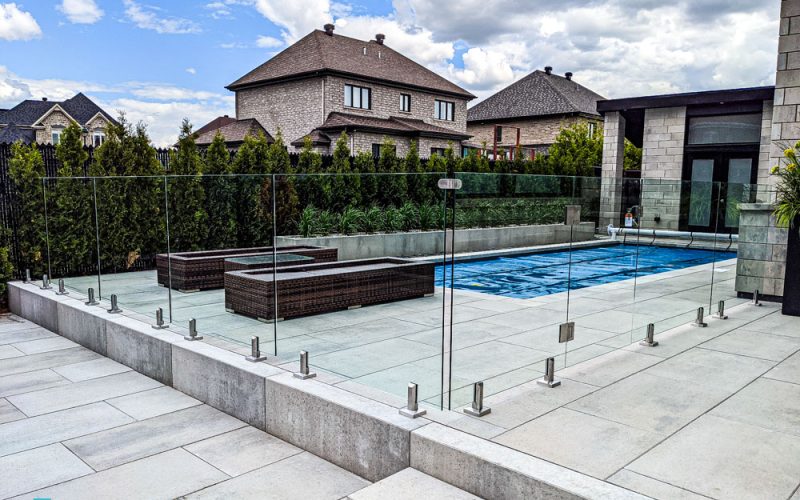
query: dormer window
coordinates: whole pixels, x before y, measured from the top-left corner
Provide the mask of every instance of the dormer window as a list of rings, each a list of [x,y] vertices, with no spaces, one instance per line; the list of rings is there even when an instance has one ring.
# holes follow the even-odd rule
[[[55,127],[51,128],[51,141],[53,145],[55,145],[59,144],[61,135],[63,131],[63,128],[59,127]]]
[[[371,89],[367,87],[362,87],[354,85],[345,84],[344,89],[344,103],[345,107],[365,109],[371,109]]]

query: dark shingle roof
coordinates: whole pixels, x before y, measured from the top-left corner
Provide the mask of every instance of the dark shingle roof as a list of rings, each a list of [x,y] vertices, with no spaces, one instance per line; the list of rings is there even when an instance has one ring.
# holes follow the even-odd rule
[[[224,138],[226,143],[239,143],[244,141],[245,136],[250,135],[255,137],[260,132],[264,133],[269,143],[275,142],[272,137],[261,125],[256,119],[252,119],[236,120],[233,122],[214,130],[210,130],[200,135],[196,139],[196,144],[203,146],[210,145],[218,131]]]
[[[468,110],[467,121],[501,120],[513,118],[578,113],[600,116],[596,108],[598,100],[604,99],[602,96],[575,82],[564,77],[537,70],[489,97]]]
[[[197,136],[201,136],[207,132],[216,130],[226,125],[236,122],[236,119],[225,115],[216,118],[210,122],[196,130],[195,133]]]
[[[392,49],[373,40],[367,42],[336,34],[329,35],[319,30],[315,30],[231,84],[227,88],[232,90],[256,84],[262,84],[298,76],[325,72],[349,75],[425,89],[456,95],[469,99],[476,97],[465,90]]]
[[[472,136],[454,130],[429,124],[421,120],[397,117],[381,118],[337,112],[331,112],[325,122],[317,129],[324,130],[336,130],[357,128],[362,131],[371,131],[402,135],[439,137],[460,140],[466,139]]]
[[[115,120],[81,92],[71,98],[61,102],[56,101],[32,100],[25,100],[4,113],[0,113],[0,123],[8,123],[13,122],[22,126],[33,126],[35,121],[47,113],[53,106],[58,105],[82,126],[100,111],[108,120],[116,124]]]
[[[313,146],[322,145],[330,145],[331,141],[330,137],[319,130],[314,128],[310,133],[303,136],[290,143],[292,146],[299,147],[303,147],[306,136],[310,137]]]
[[[35,141],[35,131],[31,129],[21,129],[13,123],[9,123],[8,125],[0,129],[0,144],[5,143],[13,143],[21,140],[23,142],[27,144],[31,143]]]

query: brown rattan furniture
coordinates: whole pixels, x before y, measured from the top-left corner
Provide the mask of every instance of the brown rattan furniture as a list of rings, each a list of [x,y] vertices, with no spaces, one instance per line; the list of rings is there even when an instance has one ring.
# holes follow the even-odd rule
[[[395,258],[377,258],[329,263],[323,263],[277,268],[275,284],[272,269],[225,272],[225,300],[226,310],[268,321],[274,319],[274,290],[277,286],[278,318],[284,319],[341,310],[358,306],[388,302],[426,296],[434,293],[434,263]]]
[[[158,254],[156,258],[158,284],[164,286],[170,286],[174,289],[185,292],[220,288],[224,287],[224,260],[230,258],[266,255],[271,255],[273,251],[272,247],[259,247],[253,248],[173,253],[169,254]],[[336,248],[308,246],[287,246],[277,248],[277,253],[288,253],[313,257],[316,262],[336,262],[338,253]],[[263,267],[271,267],[270,263]]]
[[[242,257],[226,258],[224,262],[224,272],[232,271],[271,268],[273,265],[273,254],[261,255]],[[290,253],[278,253],[274,256],[275,262],[275,266],[280,267],[295,265],[305,265],[314,263],[315,259],[313,257]]]

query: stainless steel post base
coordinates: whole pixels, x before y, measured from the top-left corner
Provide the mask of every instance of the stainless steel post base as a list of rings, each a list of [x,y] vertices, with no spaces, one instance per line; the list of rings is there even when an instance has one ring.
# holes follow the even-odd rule
[[[554,375],[555,369],[555,361],[553,357],[551,357],[546,359],[546,368],[545,373],[542,379],[537,380],[537,384],[551,388],[557,387],[561,385],[561,380],[556,380]]]
[[[316,373],[310,371],[308,359],[309,359],[308,351],[300,351],[300,371],[293,373],[294,377],[299,379],[304,380],[316,377]]]

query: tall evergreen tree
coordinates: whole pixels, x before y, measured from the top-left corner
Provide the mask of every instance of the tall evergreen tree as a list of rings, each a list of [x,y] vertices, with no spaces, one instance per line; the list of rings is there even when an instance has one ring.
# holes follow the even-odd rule
[[[325,210],[329,209],[330,189],[329,177],[322,175],[322,156],[314,150],[310,136],[304,137],[304,146],[300,153],[298,161],[298,174],[305,174],[299,179],[298,186],[298,192],[300,207],[305,207],[311,205]]]
[[[361,203],[362,207],[367,208],[378,204],[380,200],[378,198],[378,179],[375,168],[375,159],[370,151],[361,151],[354,157],[354,171],[359,173],[361,184]]]
[[[412,140],[405,158],[405,169],[408,173],[408,197],[415,202],[419,204],[425,204],[429,202],[432,197],[429,189],[431,176],[427,175],[425,167],[419,158],[417,142]]]
[[[96,246],[93,217],[94,213],[91,192],[84,176],[84,164],[89,157],[84,148],[81,127],[73,120],[63,131],[59,142],[56,147],[56,157],[60,163],[57,173],[58,179],[48,181],[48,189],[52,189],[52,202],[48,202],[48,228],[53,236],[50,242],[51,270],[57,276],[67,276],[79,273],[92,264],[92,251]]]
[[[262,186],[269,172],[267,162],[269,143],[262,132],[255,137],[247,135],[238,150],[233,161],[233,171],[236,175],[236,212],[237,246],[242,247],[251,247],[267,245],[271,238],[271,224],[269,219],[265,219],[261,201]]]
[[[333,180],[332,197],[331,203],[334,209],[338,212],[349,206],[356,206],[360,205],[361,189],[360,177],[352,174],[350,159],[351,152],[348,143],[348,135],[343,131],[337,140],[334,149],[331,170],[336,174]]]
[[[379,195],[384,206],[400,206],[405,203],[408,192],[407,185],[407,176],[402,162],[397,158],[395,141],[385,136],[380,148],[380,155],[377,169],[380,174],[379,179]]]
[[[298,211],[298,198],[295,186],[295,176],[286,147],[284,143],[282,133],[278,130],[274,142],[269,147],[267,155],[268,170],[276,174],[275,201],[276,235],[286,235],[295,234]],[[269,177],[264,184],[264,191],[262,197],[262,209],[266,219],[272,221],[272,181]]]
[[[169,234],[171,251],[189,251],[202,249],[205,244],[208,231],[205,208],[205,195],[201,177],[203,169],[203,163],[195,142],[195,135],[188,119],[184,119],[181,125],[177,148],[171,152],[170,159],[171,176],[168,183]]]
[[[44,210],[43,186],[41,178],[45,175],[44,163],[36,143],[26,147],[22,142],[12,144],[8,173],[12,183],[14,192],[17,197],[19,209],[17,223],[18,251],[18,259],[23,269],[30,269],[33,275],[39,275],[46,271],[46,236]]]
[[[218,131],[206,152],[205,162],[204,183],[206,194],[206,212],[208,216],[208,225],[211,229],[209,233],[206,248],[212,249],[234,248],[236,244],[236,225],[234,193],[235,189],[234,179],[230,174],[232,170],[230,155],[223,137]]]

